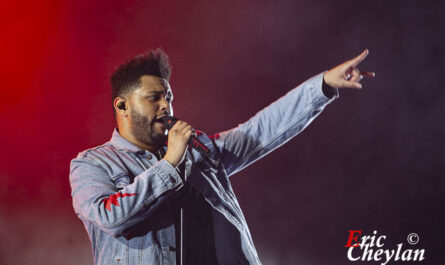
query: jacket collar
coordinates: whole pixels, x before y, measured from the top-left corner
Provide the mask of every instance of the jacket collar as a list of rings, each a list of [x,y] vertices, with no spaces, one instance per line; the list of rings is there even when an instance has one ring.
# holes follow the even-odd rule
[[[149,151],[144,149],[142,149],[124,138],[120,135],[117,128],[115,128],[112,134],[112,136],[110,140],[110,143],[117,148],[123,150],[136,153],[149,154],[154,154]],[[162,151],[161,152],[165,153],[167,148],[168,147],[164,146]]]
[[[135,145],[124,138],[120,135],[117,128],[115,128],[112,134],[112,136],[110,142],[112,145],[119,149],[123,149],[132,152],[144,152],[147,150],[144,150]]]

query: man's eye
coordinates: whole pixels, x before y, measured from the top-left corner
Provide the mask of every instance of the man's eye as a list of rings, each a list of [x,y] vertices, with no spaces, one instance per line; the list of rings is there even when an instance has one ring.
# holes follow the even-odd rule
[[[161,98],[158,96],[151,96],[148,98],[152,101],[157,101]]]

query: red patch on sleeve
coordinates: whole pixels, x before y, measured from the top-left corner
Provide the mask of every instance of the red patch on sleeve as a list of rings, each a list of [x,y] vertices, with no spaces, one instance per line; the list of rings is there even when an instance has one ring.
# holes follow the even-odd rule
[[[103,201],[105,204],[105,208],[110,211],[111,211],[111,204],[115,205],[116,206],[120,206],[118,199],[119,198],[130,197],[138,194],[134,193],[132,194],[126,193],[115,193],[117,194],[113,194],[103,200]]]
[[[218,133],[215,134],[208,137],[212,140],[218,140],[220,138],[220,134]]]

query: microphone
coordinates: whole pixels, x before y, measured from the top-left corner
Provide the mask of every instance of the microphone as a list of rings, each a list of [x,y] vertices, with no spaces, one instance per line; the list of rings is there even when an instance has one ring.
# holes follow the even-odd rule
[[[196,136],[192,134],[188,142],[188,146],[197,151],[202,155],[207,158],[210,154],[210,150],[196,138]],[[178,120],[176,117],[172,116],[168,116],[163,118],[164,125],[167,130],[170,130]]]

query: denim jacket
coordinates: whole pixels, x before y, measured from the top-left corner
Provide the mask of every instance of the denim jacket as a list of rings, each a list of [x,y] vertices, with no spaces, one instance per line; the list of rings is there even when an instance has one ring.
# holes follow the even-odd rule
[[[183,185],[183,181],[175,168],[165,160],[158,160],[155,155],[134,145],[126,140],[115,130],[110,141],[102,145],[82,152],[70,163],[70,179],[74,210],[85,226],[91,242],[95,264],[102,265],[125,264],[176,264],[175,230],[169,205]],[[219,265],[253,264],[261,264],[252,240],[247,224],[230,183],[229,177],[284,144],[300,132],[333,100],[338,97],[338,91],[331,100],[322,93],[323,73],[311,78],[259,112],[246,122],[235,128],[211,136],[201,133],[197,137],[212,152],[208,158],[202,157],[199,152],[187,149],[185,167],[186,181],[199,191],[211,207],[216,255]]]

